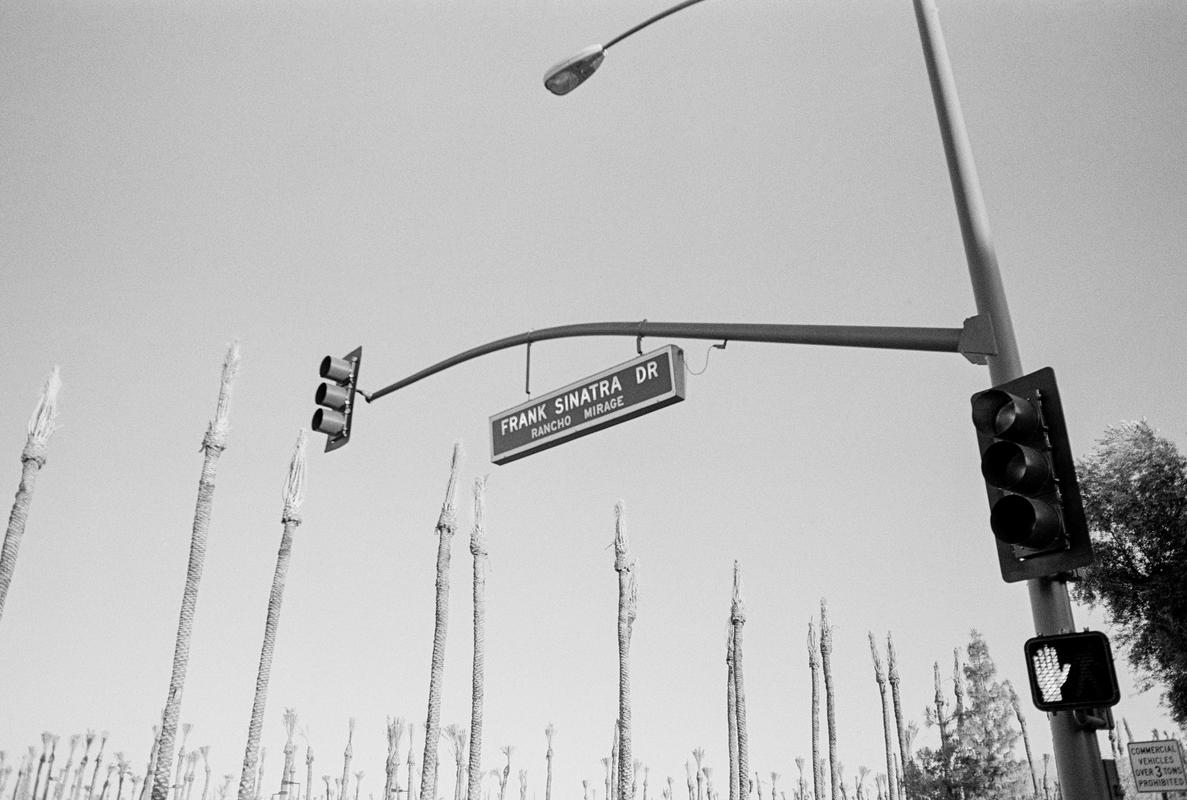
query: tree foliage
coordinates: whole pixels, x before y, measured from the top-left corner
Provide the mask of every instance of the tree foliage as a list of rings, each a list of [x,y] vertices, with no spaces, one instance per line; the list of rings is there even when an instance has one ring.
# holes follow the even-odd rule
[[[1165,687],[1163,702],[1179,725],[1187,724],[1187,580],[1187,460],[1173,442],[1159,436],[1145,421],[1124,423],[1107,428],[1094,450],[1077,467],[1085,509],[1093,540],[1095,563],[1081,571],[1082,580],[1073,585],[1075,598],[1094,606],[1102,606],[1117,629],[1117,637],[1149,689],[1156,681]]]
[[[949,733],[946,745],[936,749],[922,748],[907,766],[907,796],[919,800],[943,800],[959,797],[993,800],[1020,797],[1028,792],[1027,767],[1014,756],[1014,747],[1021,734],[1013,727],[1013,714],[1009,686],[996,678],[997,670],[982,635],[973,629],[967,649],[967,663],[963,664],[965,698],[964,713],[944,720]],[[929,723],[935,722],[934,712],[927,713]]]

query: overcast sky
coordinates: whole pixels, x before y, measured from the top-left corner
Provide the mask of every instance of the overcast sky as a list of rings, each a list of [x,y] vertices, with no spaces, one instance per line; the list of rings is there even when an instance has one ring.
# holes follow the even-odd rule
[[[461,350],[526,330],[579,322],[648,320],[958,327],[975,310],[914,16],[909,2],[704,2],[617,44],[591,82],[561,99],[542,88],[544,69],[590,43],[606,41],[664,7],[618,0],[481,2],[17,2],[0,6],[0,361],[9,372],[0,429],[1,478],[15,491],[27,417],[53,364],[62,367],[61,411],[0,625],[0,747],[16,757],[46,729],[64,736],[99,728],[141,775],[167,689],[206,425],[214,413],[222,354],[236,338],[243,349],[221,464],[181,717],[195,726],[187,747],[209,744],[216,780],[241,764],[265,613],[280,534],[281,490],[296,433],[308,424],[320,357],[364,346],[361,385],[372,391]],[[308,497],[292,555],[266,713],[267,789],[279,788],[284,707],[295,707],[320,774],[340,774],[348,718],[357,717],[354,769],[366,770],[361,796],[382,791],[385,716],[424,723],[432,636],[436,523],[455,440],[464,444],[442,722],[469,725],[471,481],[489,473],[485,761],[494,769],[506,744],[542,799],[546,724],[556,725],[556,786],[575,797],[584,778],[600,790],[617,707],[614,504],[622,499],[639,574],[639,610],[632,643],[635,755],[651,768],[652,793],[701,746],[725,785],[724,649],[732,564],[740,561],[747,609],[745,664],[752,768],[791,777],[810,748],[806,627],[827,597],[834,626],[840,761],[884,771],[880,714],[866,636],[895,633],[906,713],[922,724],[936,660],[949,677],[954,649],[982,630],[1003,676],[1025,686],[1021,645],[1033,632],[1026,588],[1000,580],[967,398],[989,384],[988,372],[956,355],[729,342],[643,340],[644,350],[681,345],[690,369],[685,402],[502,467],[490,463],[487,418],[526,400],[523,347],[470,362],[359,408],[351,444],[329,455],[311,440]],[[1026,369],[1056,368],[1075,451],[1086,454],[1107,425],[1142,417],[1182,447],[1187,229],[1187,6],[1176,0],[1049,2],[947,0],[939,6]],[[532,348],[530,389],[534,397],[634,357],[632,337],[543,342]],[[1172,725],[1120,662],[1123,716],[1139,738]],[[1051,752],[1047,722],[1027,702],[1036,752]],[[1109,630],[1100,615],[1077,608],[1077,624]],[[452,791],[452,761],[443,747],[442,792]]]

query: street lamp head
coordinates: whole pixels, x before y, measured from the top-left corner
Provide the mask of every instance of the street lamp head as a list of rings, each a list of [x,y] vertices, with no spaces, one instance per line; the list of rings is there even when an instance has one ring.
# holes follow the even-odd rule
[[[561,95],[569,93],[592,75],[604,60],[604,47],[598,43],[585,48],[577,54],[558,63],[547,71],[544,78],[544,83],[547,89],[554,94]]]

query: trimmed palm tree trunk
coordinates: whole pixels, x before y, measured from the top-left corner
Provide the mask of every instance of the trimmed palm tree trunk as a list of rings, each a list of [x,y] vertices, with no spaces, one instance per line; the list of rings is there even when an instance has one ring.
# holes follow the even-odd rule
[[[820,735],[819,665],[819,654],[813,624],[810,620],[808,627],[807,642],[811,689],[811,731],[813,794],[814,800],[822,800],[823,786],[823,775],[819,741]]]
[[[409,746],[406,764],[407,768],[408,776],[406,792],[406,800],[410,800],[415,782],[415,770],[416,764],[415,760],[414,735],[414,723],[408,722],[408,734]]]
[[[190,732],[192,728],[192,723],[184,723],[182,726],[182,739],[181,744],[178,750],[176,772],[173,784],[171,786],[175,800],[180,800],[183,783],[183,778],[184,762],[186,754],[186,743]]]
[[[253,796],[255,800],[260,800],[261,795],[260,789],[263,783],[264,768],[267,749],[261,746],[259,756],[259,760],[254,783],[255,790]]]
[[[89,760],[90,749],[96,736],[95,731],[88,729],[84,739],[84,752],[81,760],[72,786],[69,795],[69,800],[79,800],[81,790],[85,775],[85,770]],[[157,729],[154,725],[154,736],[153,751],[155,754],[155,750]]]
[[[226,446],[231,388],[240,360],[238,343],[234,342],[229,349],[223,363],[218,402],[214,419],[209,425],[201,446],[204,456],[192,529],[191,542],[170,678],[159,747],[159,763],[167,766],[155,774],[151,799],[167,800],[169,773],[167,768],[173,758],[174,743],[180,712],[199,586],[203,571],[218,461]]]
[[[727,727],[729,771],[729,800],[739,800],[738,734],[737,725],[736,696],[736,688],[734,664],[734,637],[732,623],[728,629],[726,652],[727,674]]]
[[[957,740],[961,739],[963,729],[965,713],[963,683],[959,648],[954,648],[953,655],[953,677],[955,701],[954,708]]]
[[[53,736],[51,732],[46,731],[41,733],[42,749],[36,771],[36,776],[34,780],[32,795],[33,800],[37,800],[39,794],[41,782],[41,777],[47,760],[49,744]]]
[[[210,745],[202,745],[199,750],[203,764],[204,777],[203,786],[201,794],[201,800],[209,800],[209,795],[210,783],[212,772],[209,761],[209,757]]]
[[[436,584],[435,621],[425,738],[425,746],[421,769],[420,800],[436,800],[436,792],[441,700],[448,618],[450,546],[456,527],[454,499],[461,453],[461,443],[455,443],[452,452],[450,474],[445,498],[436,527],[438,542]]]
[[[41,800],[48,800],[50,784],[53,780],[53,766],[56,756],[56,747],[60,738],[58,735],[53,735],[51,742],[50,749],[45,778],[45,784],[42,793]]]
[[[733,581],[730,618],[733,636],[733,666],[735,689],[735,705],[738,751],[738,786],[740,800],[746,800],[750,793],[747,716],[743,667],[743,627],[745,623],[745,610],[740,587],[740,563],[735,561],[733,567]]]
[[[704,748],[693,748],[692,753],[696,766],[696,800],[705,800],[703,768],[702,765],[704,754]]]
[[[615,561],[614,568],[618,575],[619,592],[618,609],[619,695],[619,705],[618,800],[633,800],[631,721],[630,671],[629,651],[632,629],[637,613],[637,585],[634,572],[634,561],[630,555],[624,516],[624,504],[620,500],[616,505]]]
[[[155,725],[152,727],[153,735],[153,739],[145,772],[144,782],[139,796],[139,800],[147,800],[152,788],[157,763],[160,733],[160,726]]]
[[[611,754],[611,781],[607,797],[613,800],[617,800],[618,796],[620,757],[619,753],[620,749],[621,725],[620,720],[616,718],[613,731]]]
[[[347,796],[349,784],[350,767],[353,755],[353,747],[352,749],[353,735],[356,721],[353,717],[348,719],[348,740],[344,752],[344,765],[341,779],[339,781],[339,796],[340,800],[347,800]]]
[[[472,682],[470,736],[467,783],[467,797],[471,800],[480,800],[481,784],[483,774],[481,762],[482,752],[485,645],[485,585],[488,554],[486,547],[485,508],[485,478],[478,478],[474,480],[473,493],[474,523],[470,540],[470,550],[473,560],[472,596],[473,600],[473,627]]]
[[[505,800],[506,790],[509,782],[509,778],[511,770],[511,760],[514,747],[509,745],[500,748],[506,758],[506,763],[500,777],[499,790],[499,800]]]
[[[81,737],[79,734],[70,735],[69,742],[70,748],[68,757],[62,771],[61,776],[54,791],[54,796],[55,800],[61,800],[64,798],[68,784],[72,783],[70,774],[73,763],[74,756]]]
[[[907,724],[902,709],[900,690],[900,678],[897,666],[897,659],[892,636],[889,632],[887,638],[888,670],[888,680],[890,684],[899,742],[900,754],[899,775],[906,776],[906,764],[911,760],[910,749],[907,733]],[[906,800],[906,790],[901,790],[900,795]]]
[[[106,741],[109,735],[108,731],[103,731],[100,735],[100,743],[94,764],[92,776],[88,789],[87,796],[88,800],[94,796],[94,791],[103,757],[103,753]]]
[[[389,716],[387,720],[387,731],[388,751],[385,766],[385,787],[383,800],[397,800],[399,792],[398,768],[400,763],[399,748],[403,734],[404,720],[398,717],[393,721]],[[312,760],[311,750],[306,759]]]
[[[547,744],[546,757],[546,775],[545,800],[551,800],[553,757],[554,754],[552,745],[555,732],[555,728],[551,722],[545,727],[545,732]]]
[[[1019,699],[1012,684],[1008,680],[1004,682],[1008,691],[1011,707],[1020,726],[1033,791],[1036,795],[1039,789],[1035,771],[1035,766],[1025,716],[1023,715]],[[1121,764],[1123,759],[1115,758],[1116,763]],[[1110,730],[1111,739],[1114,731]]]
[[[884,668],[873,633],[868,631],[868,637],[875,675],[875,680],[879,691],[882,716],[887,770],[890,800],[898,800],[898,788],[897,783],[893,778],[895,771],[895,761],[891,719],[892,711],[888,702],[886,677]]]
[[[612,796],[612,768],[611,764],[613,756],[607,757],[601,759],[604,769],[605,796],[606,800],[611,800]]]
[[[266,618],[238,793],[238,800],[251,800],[260,788],[253,785],[267,700],[267,695],[287,575],[293,544],[293,534],[302,521],[298,511],[304,500],[306,481],[306,433],[302,430],[298,435],[291,458],[283,494],[282,533],[266,613]],[[285,761],[282,773],[281,797],[286,798],[291,778],[294,747],[293,738],[297,715],[290,709],[285,709],[284,716],[287,738],[284,750]]]
[[[2,619],[5,601],[13,577],[20,544],[24,534],[37,476],[46,462],[49,440],[56,426],[57,408],[57,397],[61,384],[58,369],[55,365],[46,383],[29,422],[26,442],[21,455],[22,473],[10,515],[0,555],[0,619]]]
[[[939,732],[942,750],[947,750],[949,742],[948,721],[945,716],[943,710],[945,703],[942,690],[941,674],[938,662],[933,662],[934,684],[934,702],[936,719]]]
[[[313,782],[314,780],[313,768],[314,762],[314,752],[312,747],[307,744],[305,758],[306,768],[307,766],[304,799],[305,800],[313,800],[314,796]],[[389,796],[385,796],[384,800],[390,800]],[[207,800],[204,794],[203,800]]]
[[[297,711],[293,709],[285,709],[284,717],[285,723],[285,766],[280,769],[280,800],[288,800],[288,787],[297,785],[293,778],[293,755],[297,753],[297,745],[293,743],[293,732],[297,730]],[[298,442],[302,444],[306,433],[301,432]],[[271,611],[272,603],[268,602],[268,610]],[[267,685],[263,689],[267,693]]]
[[[840,768],[838,759],[835,722],[835,705],[831,667],[832,635],[831,627],[828,623],[826,601],[821,599],[821,639],[820,643],[822,671],[825,694],[826,716],[829,754],[829,769],[832,800],[840,800],[842,784],[840,776]]]

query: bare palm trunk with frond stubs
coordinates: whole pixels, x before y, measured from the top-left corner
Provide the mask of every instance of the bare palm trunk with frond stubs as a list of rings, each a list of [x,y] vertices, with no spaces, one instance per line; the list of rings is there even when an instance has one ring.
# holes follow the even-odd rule
[[[545,733],[547,745],[546,756],[546,775],[545,800],[551,800],[553,769],[553,740],[555,733],[555,729],[551,722],[546,725]]]
[[[749,762],[747,712],[743,666],[743,629],[745,622],[745,610],[740,587],[740,563],[735,561],[733,567],[733,580],[730,617],[733,639],[733,666],[735,689],[735,707],[738,749],[738,788],[740,800],[747,800],[750,794]]]
[[[461,454],[461,443],[454,443],[449,478],[445,498],[436,527],[438,539],[434,636],[431,663],[428,704],[425,731],[425,745],[421,768],[420,800],[436,800],[436,792],[441,699],[448,620],[450,546],[456,527],[454,500]]]
[[[186,723],[182,725],[182,741],[178,750],[176,772],[173,782],[171,786],[175,800],[180,800],[180,794],[183,783],[182,783],[187,740],[192,727],[192,723]]]
[[[342,775],[338,782],[340,800],[347,800],[347,795],[349,784],[350,768],[353,756],[353,734],[356,722],[355,718],[352,717],[348,719],[348,739],[343,756],[344,759]]]
[[[0,620],[3,616],[6,597],[12,581],[21,541],[24,535],[37,477],[46,462],[49,440],[56,426],[57,408],[57,396],[61,386],[58,369],[54,367],[45,384],[37,405],[29,422],[27,439],[21,455],[22,473],[10,515],[0,555]]]
[[[274,652],[295,530],[301,523],[299,509],[304,500],[306,480],[306,434],[302,430],[298,435],[290,461],[283,497],[282,532],[268,603],[263,637],[239,787],[238,800],[250,800],[259,791],[253,782],[264,718]],[[297,715],[290,709],[285,709],[284,716],[287,738],[284,750],[285,761],[282,771],[281,797],[286,799],[292,778],[294,745],[293,738]]]
[[[941,675],[938,662],[933,662],[934,682],[934,706],[937,726],[939,730],[941,749],[947,750],[949,742],[948,721],[944,714],[944,708],[945,702],[942,689]]]
[[[728,627],[726,650],[727,676],[727,695],[726,699],[727,713],[727,738],[729,778],[729,785],[728,794],[729,800],[740,800],[738,754],[736,691],[734,664],[734,644],[733,627],[731,623]]]
[[[894,739],[892,732],[892,711],[888,701],[886,676],[884,668],[873,633],[868,631],[869,644],[874,667],[875,679],[879,692],[883,727],[890,800],[898,800],[898,790],[897,783],[894,779],[895,770]]]
[[[485,679],[485,583],[488,555],[486,547],[485,508],[485,478],[477,478],[473,485],[474,521],[470,542],[470,550],[473,561],[472,595],[473,601],[473,632],[471,714],[469,755],[467,781],[467,797],[471,800],[481,800],[483,715]]]
[[[399,790],[398,772],[400,761],[399,748],[403,733],[404,722],[403,718],[397,718],[393,721],[389,716],[386,728],[388,747],[387,757],[385,763],[385,786],[383,800],[398,800]],[[308,758],[313,758],[310,754]]]
[[[203,764],[204,780],[200,800],[209,800],[210,781],[212,773],[209,761],[209,757],[210,745],[203,745],[199,750]]]
[[[620,500],[615,509],[616,514],[615,557],[614,568],[618,575],[619,714],[618,789],[618,800],[633,800],[631,721],[630,670],[629,648],[633,624],[637,613],[637,586],[634,570],[635,564],[629,553],[624,515],[624,505]]]
[[[820,745],[819,657],[819,653],[813,625],[810,620],[807,637],[808,663],[810,672],[811,694],[811,732],[813,795],[814,800],[823,800],[822,795],[824,789]]]
[[[902,708],[900,690],[900,677],[897,665],[897,658],[892,635],[888,632],[887,639],[888,681],[890,685],[899,741],[899,775],[906,776],[907,764],[911,761],[910,748],[907,733],[907,723]],[[900,793],[901,800],[907,800],[907,793],[905,788],[901,788]]]
[[[88,730],[84,738],[84,751],[69,793],[70,800],[79,800],[87,766],[90,754],[90,749],[96,736],[95,730]],[[158,729],[155,725],[153,729],[154,735],[153,747],[151,756],[155,756],[156,738],[158,734]],[[0,796],[2,796],[2,788],[0,788]]]
[[[54,800],[63,800],[68,786],[72,782],[70,774],[73,766],[73,761],[77,746],[81,738],[79,734],[74,734],[68,739],[70,748],[66,762],[62,770],[53,794]]]
[[[1022,712],[1018,696],[1009,680],[1004,682],[1008,691],[1011,707],[1019,724],[1023,740],[1025,753],[1033,791],[1036,795],[1039,790],[1034,761],[1025,717]],[[1115,759],[1116,764],[1122,764],[1124,759]]]
[[[953,655],[953,679],[955,702],[954,708],[956,735],[958,742],[962,737],[965,715],[963,682],[959,648],[954,648]]]
[[[144,780],[141,791],[139,795],[139,800],[148,800],[152,787],[157,764],[160,734],[161,727],[154,724],[153,729],[153,739],[148,760],[146,767]]]
[[[702,764],[704,755],[704,748],[693,748],[692,753],[696,767],[695,773],[696,781],[696,800],[705,800],[703,768]]]
[[[297,721],[297,716],[293,708],[285,708],[283,715],[283,720],[286,733],[286,740],[283,750],[284,761],[280,788],[278,794],[281,800],[287,800],[289,796],[289,787],[295,785],[294,776],[294,759],[296,746],[293,740]],[[304,444],[302,435],[299,441],[300,445]],[[288,503],[286,498],[286,508]]]
[[[837,749],[837,742],[835,720],[835,706],[833,680],[831,671],[832,629],[828,622],[826,602],[822,598],[821,605],[821,638],[820,643],[822,674],[825,692],[825,700],[829,758],[829,769],[831,793],[832,800],[840,800],[842,785]]]
[[[107,731],[103,731],[100,735],[100,742],[93,768],[92,777],[87,792],[87,796],[88,800],[94,796],[94,791],[103,757],[106,741],[109,735]]]
[[[181,605],[172,666],[164,714],[159,751],[160,763],[167,767],[156,772],[151,798],[155,800],[167,800],[169,775],[168,766],[173,759],[174,742],[180,711],[199,587],[204,565],[218,462],[226,445],[231,387],[239,362],[239,344],[233,343],[224,359],[218,403],[214,420],[210,424],[202,442],[204,458],[194,516],[186,578]]]

